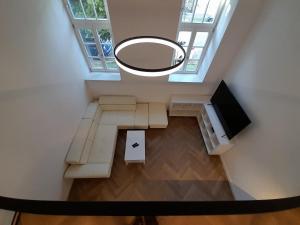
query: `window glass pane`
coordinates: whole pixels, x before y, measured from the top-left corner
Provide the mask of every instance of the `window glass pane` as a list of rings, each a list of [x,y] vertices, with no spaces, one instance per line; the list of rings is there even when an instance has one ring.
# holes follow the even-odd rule
[[[94,58],[89,58],[90,61],[93,68],[102,69],[103,69],[103,66],[101,61],[100,58],[96,57],[92,57]]]
[[[83,10],[80,3],[80,0],[69,0],[69,4],[71,8],[73,15],[76,18],[84,18],[84,15]]]
[[[200,59],[203,49],[204,48],[197,48],[193,47],[191,50],[190,56],[189,59]]]
[[[182,18],[182,22],[191,22],[192,20],[193,13],[195,6],[196,0],[185,0],[184,9],[183,8]]]
[[[189,72],[196,72],[197,68],[198,61],[194,60],[189,60],[186,66],[186,71]]]
[[[87,43],[94,43],[95,41],[93,33],[91,29],[86,28],[82,28],[79,30],[83,41]]]
[[[118,67],[114,59],[107,59],[105,60],[107,69],[114,70],[116,70]]]
[[[85,44],[85,47],[89,56],[99,56],[98,50],[97,49],[96,44]]]
[[[213,23],[215,19],[216,14],[218,10],[220,3],[221,0],[211,0],[210,2],[205,16],[204,23]]]
[[[196,35],[193,46],[202,47],[204,47],[205,46],[208,35],[208,32],[197,32]]]
[[[193,23],[202,23],[203,21],[204,16],[209,0],[198,0],[197,5],[195,11],[194,17],[193,19]]]
[[[188,46],[190,41],[191,33],[191,32],[184,31],[180,31],[178,37],[178,43],[182,46]]]
[[[112,57],[113,55],[113,47],[112,43],[111,34],[109,30],[107,29],[102,29],[97,31],[99,38],[102,50],[105,57]]]
[[[87,18],[96,18],[95,11],[94,12],[94,7],[93,0],[81,0],[82,2],[82,4],[84,8],[85,13]]]
[[[95,7],[98,18],[102,18],[103,19],[107,18],[107,17],[104,4],[103,0],[94,0],[95,4]]]

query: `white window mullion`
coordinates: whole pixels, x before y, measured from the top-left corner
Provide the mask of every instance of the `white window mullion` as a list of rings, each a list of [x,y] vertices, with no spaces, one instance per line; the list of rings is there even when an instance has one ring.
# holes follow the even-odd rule
[[[184,71],[185,71],[187,64],[189,60],[189,58],[191,51],[194,41],[196,34],[196,32],[194,31],[192,31],[190,40],[189,44],[187,48],[186,56],[186,60],[185,60],[184,64],[183,68],[184,66]]]
[[[177,42],[179,34],[180,31],[182,26],[182,21],[181,23],[182,19],[185,5],[185,0],[182,0],[181,7],[181,9],[179,19],[179,25],[177,29],[177,33],[175,41]],[[176,51],[173,51],[171,60],[170,65],[174,65],[175,63],[175,61]],[[184,70],[184,64],[182,67],[182,70]]]
[[[207,49],[210,42],[212,36],[212,32],[211,31],[208,35],[205,45],[204,47],[203,45],[203,48],[202,53],[198,62],[197,69],[197,73],[198,73],[203,60],[206,54]]]
[[[67,13],[71,21],[73,21],[73,17],[74,17],[73,13],[70,7],[71,7],[69,4],[68,0],[64,0],[64,4],[67,11]]]
[[[201,23],[205,23],[204,22],[206,15],[210,2],[209,0],[206,6],[205,10],[202,21]]]
[[[80,4],[82,8],[83,14],[84,12],[84,17],[87,18],[83,5],[82,0],[78,0],[80,1]]]
[[[91,63],[85,47],[83,41],[81,37],[81,35],[79,31],[79,28],[77,27],[76,26],[74,30],[80,46],[83,53],[85,57],[83,58],[85,58],[88,65],[91,71],[92,71],[92,65]]]
[[[183,29],[186,31],[192,31],[196,29],[197,31],[208,32],[212,31],[213,26],[211,25],[213,24],[208,24],[192,23],[184,23],[180,26],[180,30],[184,30]]]
[[[80,19],[76,19],[76,21],[75,19],[73,23],[75,26],[82,27],[88,27],[86,26],[92,27],[101,26],[101,28],[110,29],[110,25],[109,21],[105,19],[106,20],[90,20]]]
[[[103,0],[104,5],[106,14],[106,18],[110,18],[109,12],[107,4],[107,1],[105,0]]]
[[[196,0],[196,4],[193,2],[194,3],[193,8],[193,13],[192,17],[191,22],[193,22],[196,9],[197,8],[198,0]]]
[[[102,49],[99,37],[98,38],[97,27],[93,27],[92,32],[93,30],[93,34],[95,38],[95,42],[97,47],[98,53],[103,65],[104,70],[108,70],[107,69],[105,62],[105,57],[103,52]]]
[[[92,1],[94,13],[96,17],[96,19],[97,21],[98,17],[95,6],[95,1],[93,0]]]
[[[227,0],[222,0],[219,6],[216,14],[215,19],[213,23],[213,30],[215,29],[216,25],[218,22],[221,15],[221,13],[225,6]]]

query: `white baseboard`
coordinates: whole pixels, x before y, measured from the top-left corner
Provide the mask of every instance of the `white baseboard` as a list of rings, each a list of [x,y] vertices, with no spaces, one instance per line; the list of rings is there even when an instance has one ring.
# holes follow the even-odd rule
[[[242,189],[236,185],[234,183],[230,175],[227,165],[223,159],[222,155],[220,155],[220,158],[222,162],[224,170],[229,182],[230,188],[233,194],[234,199],[238,201],[239,200],[256,200],[255,198]]]

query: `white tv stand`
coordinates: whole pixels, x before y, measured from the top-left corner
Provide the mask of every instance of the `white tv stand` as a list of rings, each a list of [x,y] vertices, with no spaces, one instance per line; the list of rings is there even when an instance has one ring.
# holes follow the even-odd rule
[[[223,153],[229,149],[233,146],[233,144],[228,138],[218,117],[213,107],[210,103],[203,104],[203,107],[200,114],[197,117],[199,125],[208,153],[208,154],[213,155],[218,155]]]
[[[217,115],[213,107],[210,103],[207,97],[180,97],[176,96],[171,98],[169,110],[169,116],[196,116],[207,150],[209,155],[219,155],[230,149],[233,145],[232,141],[229,140]]]

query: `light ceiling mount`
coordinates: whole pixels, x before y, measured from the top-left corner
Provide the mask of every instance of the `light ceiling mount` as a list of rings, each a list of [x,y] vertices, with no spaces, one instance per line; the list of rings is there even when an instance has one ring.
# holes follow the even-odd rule
[[[122,69],[127,72],[135,75],[149,77],[155,77],[168,75],[173,73],[177,71],[181,68],[186,57],[186,53],[184,49],[181,45],[176,42],[169,39],[155,36],[134,36],[136,37],[131,37],[124,40],[120,42],[115,46],[114,50],[114,54],[116,61],[117,65]],[[155,69],[151,69],[136,67],[128,64],[121,60],[118,56],[119,52],[129,46],[135,44],[139,44],[141,43],[151,43],[164,45],[173,48],[178,56],[179,60],[174,65],[167,67]]]

